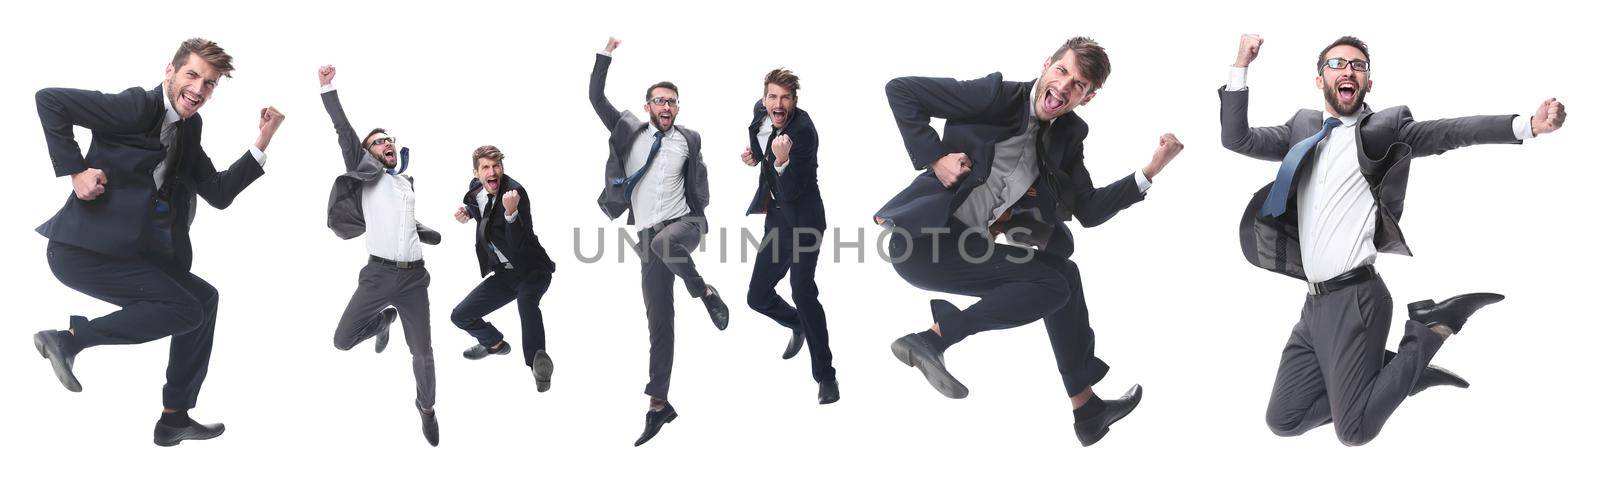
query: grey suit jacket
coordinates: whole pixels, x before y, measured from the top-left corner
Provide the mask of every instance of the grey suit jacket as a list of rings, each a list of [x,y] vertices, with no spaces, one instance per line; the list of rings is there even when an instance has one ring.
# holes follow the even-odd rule
[[[1510,125],[1515,115],[1478,116],[1422,121],[1414,121],[1408,107],[1400,106],[1374,112],[1364,105],[1357,122],[1356,141],[1361,172],[1367,181],[1377,202],[1377,223],[1374,241],[1379,252],[1410,256],[1411,252],[1398,225],[1403,209],[1411,159],[1438,154],[1457,148],[1481,144],[1519,144]],[[1318,110],[1301,109],[1284,125],[1250,128],[1248,120],[1248,90],[1230,92],[1219,89],[1221,100],[1221,141],[1229,150],[1262,160],[1281,161],[1295,143],[1311,136],[1321,129],[1323,114]],[[1297,172],[1295,185],[1291,185],[1288,212],[1277,218],[1262,218],[1259,213],[1272,184],[1268,183],[1253,196],[1244,213],[1240,226],[1241,247],[1247,260],[1258,267],[1304,280],[1305,275],[1301,261],[1295,203],[1299,176],[1311,169],[1302,167]]]
[[[604,126],[611,132],[608,143],[609,155],[605,170],[605,184],[596,202],[610,219],[617,219],[624,211],[628,212],[628,222],[632,225],[634,218],[631,209],[631,199],[624,196],[625,186],[617,181],[633,173],[624,170],[634,141],[649,128],[649,123],[639,120],[633,113],[618,111],[603,94],[611,57],[597,54],[590,81],[589,96],[592,105]],[[673,128],[684,136],[688,144],[689,156],[683,167],[686,201],[691,212],[684,219],[697,223],[703,232],[709,229],[704,212],[709,203],[709,185],[707,173],[701,154],[701,138],[697,132],[674,124]]]
[[[352,239],[365,233],[365,222],[361,194],[364,183],[375,181],[385,174],[385,168],[382,162],[370,154],[361,144],[361,138],[350,124],[343,110],[336,90],[321,94],[321,98],[335,128],[347,171],[335,179],[329,195],[327,225],[340,239]],[[441,241],[441,234],[417,222],[418,238],[425,244],[436,245]],[[415,183],[411,177],[402,175],[413,188]],[[408,151],[402,150],[401,157],[408,157]]]

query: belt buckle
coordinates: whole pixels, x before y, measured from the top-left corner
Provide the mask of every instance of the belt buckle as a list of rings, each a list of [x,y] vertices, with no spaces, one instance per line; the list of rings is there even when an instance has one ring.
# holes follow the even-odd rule
[[[1308,282],[1309,291],[1311,295],[1316,296],[1325,293],[1318,283],[1312,282]]]
[[[395,265],[399,268],[404,269],[411,268],[411,264],[414,262],[404,261],[394,261]]]

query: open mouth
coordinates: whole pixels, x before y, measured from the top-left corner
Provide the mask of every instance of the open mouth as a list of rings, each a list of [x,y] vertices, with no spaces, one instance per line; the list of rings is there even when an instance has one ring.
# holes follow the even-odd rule
[[[500,183],[497,177],[489,178],[485,180],[484,184],[487,190],[491,192],[498,192],[498,188]]]
[[[787,110],[774,110],[769,112],[770,116],[774,124],[783,124],[787,117]]]
[[[197,109],[203,101],[201,97],[193,93],[186,91],[182,91],[179,96],[180,104],[190,111],[193,111]]]
[[[1336,88],[1337,98],[1339,102],[1344,104],[1353,103],[1357,95],[1358,90],[1356,84],[1352,81],[1346,80],[1340,82]]]
[[[385,150],[383,154],[386,161],[390,163],[394,162],[396,158],[396,152],[391,148]]]
[[[1046,89],[1043,98],[1043,107],[1044,113],[1053,115],[1063,109],[1066,104],[1066,102],[1059,92],[1053,89]]]

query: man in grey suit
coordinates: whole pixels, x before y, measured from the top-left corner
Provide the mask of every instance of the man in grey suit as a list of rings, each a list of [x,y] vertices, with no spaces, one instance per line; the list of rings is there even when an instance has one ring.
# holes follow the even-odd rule
[[[702,300],[716,328],[726,329],[729,311],[715,289],[702,279],[690,256],[708,230],[704,210],[710,201],[706,169],[701,157],[701,139],[697,132],[675,125],[678,108],[678,88],[670,82],[658,82],[647,89],[645,108],[650,114],[650,122],[639,121],[631,112],[619,112],[605,96],[604,89],[612,53],[621,41],[611,37],[603,51],[597,54],[589,89],[590,102],[610,135],[604,187],[597,201],[606,215],[614,220],[627,211],[629,224],[639,229],[636,250],[641,259],[642,286],[650,339],[650,380],[643,392],[651,397],[645,429],[634,445],[644,444],[678,415],[667,399],[674,351],[674,317],[672,287],[676,278],[682,278],[691,296]]]
[[[359,274],[358,284],[336,328],[333,344],[340,350],[348,350],[368,338],[375,338],[375,348],[380,354],[388,345],[390,325],[399,318],[412,358],[412,365],[417,386],[416,406],[421,417],[425,439],[435,447],[439,441],[439,430],[434,406],[436,382],[431,344],[429,305],[427,291],[431,278],[424,266],[421,244],[437,245],[441,239],[439,233],[415,221],[415,194],[411,177],[403,175],[409,163],[408,149],[398,148],[394,138],[383,128],[373,129],[365,138],[359,137],[346,116],[332,82],[336,74],[334,67],[330,65],[319,68],[322,101],[333,122],[347,172],[336,178],[329,198],[328,225],[342,240],[364,235],[370,258]]]
[[[1309,289],[1301,314],[1283,351],[1266,418],[1270,430],[1281,436],[1293,436],[1332,422],[1340,442],[1353,446],[1370,442],[1405,397],[1434,385],[1467,386],[1463,379],[1428,364],[1447,338],[1457,333],[1475,310],[1504,298],[1492,293],[1465,294],[1438,302],[1428,300],[1412,303],[1397,352],[1384,351],[1393,309],[1391,296],[1373,266],[1377,253],[1411,254],[1397,223],[1401,214],[1411,159],[1477,144],[1511,144],[1560,129],[1565,117],[1564,107],[1553,98],[1543,102],[1531,118],[1507,115],[1416,121],[1404,106],[1373,112],[1363,101],[1371,87],[1368,45],[1354,37],[1339,38],[1319,54],[1315,83],[1325,98],[1324,112],[1303,109],[1284,125],[1253,128],[1248,126],[1245,70],[1260,52],[1261,37],[1243,35],[1228,84],[1221,89],[1221,141],[1227,149],[1255,158],[1281,162],[1275,181],[1257,192],[1243,215],[1240,236],[1244,255],[1256,266],[1307,282]]]

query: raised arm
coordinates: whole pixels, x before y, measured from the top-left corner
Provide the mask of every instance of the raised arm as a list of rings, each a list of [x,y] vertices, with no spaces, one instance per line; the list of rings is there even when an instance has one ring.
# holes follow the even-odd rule
[[[597,53],[595,63],[591,75],[589,90],[589,97],[592,105],[600,120],[608,131],[616,126],[621,117],[621,112],[617,110],[605,96],[605,88],[609,67],[612,59],[611,54],[621,42],[613,36],[608,40],[607,45],[603,53]]]
[[[1236,60],[1231,69],[1229,83],[1219,90],[1221,101],[1221,141],[1224,147],[1234,152],[1262,160],[1281,161],[1291,147],[1288,124],[1275,126],[1250,128],[1248,118],[1248,91],[1245,82],[1246,69],[1259,53],[1263,40],[1258,35],[1244,34],[1241,38]]]
[[[818,136],[814,128],[807,129],[785,134],[774,140],[772,147],[777,161],[783,162],[784,170],[777,176],[776,189],[777,198],[781,201],[792,202],[802,200],[807,192],[803,186],[816,183]]]
[[[187,171],[198,195],[215,208],[226,209],[243,190],[264,174],[261,148],[269,142],[286,116],[271,106],[261,109],[259,126],[260,134],[255,151],[247,151],[226,170],[216,171],[212,162],[198,142],[203,125],[197,115],[187,122],[196,122],[192,127],[194,140],[185,149]]]
[[[337,91],[331,83],[336,75],[336,70],[331,64],[319,68],[318,74],[322,89],[321,99],[325,108],[329,115],[335,129],[347,172],[355,170],[367,152],[363,146],[361,138],[351,125],[342,107]]]

